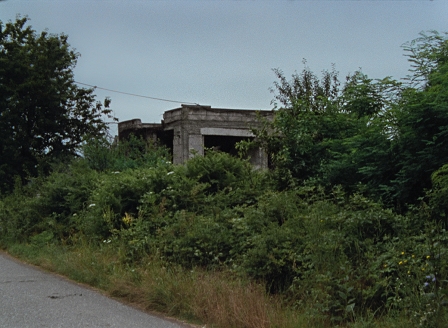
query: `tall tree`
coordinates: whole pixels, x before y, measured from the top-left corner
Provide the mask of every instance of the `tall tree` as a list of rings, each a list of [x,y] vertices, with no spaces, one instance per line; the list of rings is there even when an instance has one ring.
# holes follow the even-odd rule
[[[395,152],[399,154],[398,165],[399,170],[394,183],[397,200],[402,203],[413,203],[422,195],[424,190],[431,188],[431,173],[448,163],[448,33],[442,34],[432,32],[422,35],[405,46],[409,59],[412,64],[411,73],[409,77],[410,84],[403,94],[400,105],[395,112],[398,130],[394,142]]]
[[[328,162],[325,169],[327,173],[326,180],[329,185],[339,184],[345,187],[347,191],[362,190],[365,194],[378,200],[390,202],[390,180],[394,178],[396,173],[395,162],[395,157],[391,150],[391,145],[396,128],[396,123],[392,112],[401,96],[401,83],[388,78],[380,80],[372,80],[361,72],[357,72],[348,77],[339,99],[339,111],[341,118],[351,128],[338,138],[330,141],[332,157]]]
[[[293,74],[292,79],[288,81],[282,71],[277,69],[273,71],[279,80],[272,91],[275,95],[274,103],[277,111],[273,122],[266,122],[265,128],[256,132],[259,141],[269,152],[272,165],[278,174],[280,185],[285,186],[302,182],[318,174],[322,163],[328,155],[326,140],[342,130],[337,125],[341,122],[337,121],[336,103],[339,92],[339,84],[338,75],[335,70],[323,72],[322,78],[318,77],[306,67],[302,72]]]
[[[276,112],[274,121],[263,130],[257,131],[258,136],[270,153],[275,167],[280,171],[279,178],[299,183],[309,180],[325,185],[342,185],[348,190],[353,190],[360,182],[379,185],[383,183],[384,172],[390,170],[389,154],[391,127],[391,120],[388,114],[388,109],[396,100],[399,84],[389,79],[374,82],[361,72],[356,72],[347,78],[342,88],[336,70],[325,71],[320,79],[306,67],[301,73],[295,73],[291,80],[287,80],[281,71],[275,70],[279,82],[275,82],[275,101],[280,102],[281,106]]]
[[[275,101],[280,103],[273,122],[256,132],[261,142],[271,154],[273,163],[279,173],[278,177],[281,182],[296,182],[312,181],[326,186],[341,185],[349,191],[361,190],[368,195],[400,210],[406,210],[406,204],[415,203],[431,186],[431,173],[448,163],[448,33],[442,34],[432,32],[408,43],[405,47],[411,67],[410,74],[403,83],[389,78],[373,81],[359,71],[348,77],[341,88],[337,75],[334,71],[324,72],[323,79],[318,79],[307,67],[300,74],[296,73],[288,81],[280,70],[275,70],[278,80],[274,85]]]
[[[0,191],[11,190],[15,176],[19,176],[24,181],[31,177],[48,170],[49,163],[67,156],[73,156],[86,135],[103,136],[108,130],[103,118],[109,114],[107,99],[103,105],[95,100],[93,89],[81,89],[75,84],[73,71],[79,54],[74,51],[67,42],[67,34],[55,35],[44,31],[39,34],[27,24],[28,19],[19,17],[13,22],[4,23],[0,21],[0,179]]]

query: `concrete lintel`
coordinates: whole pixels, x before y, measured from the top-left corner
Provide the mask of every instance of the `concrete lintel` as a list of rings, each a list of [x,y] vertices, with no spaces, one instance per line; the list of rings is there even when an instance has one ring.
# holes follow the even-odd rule
[[[218,128],[201,128],[200,130],[202,135],[208,135],[227,136],[248,137],[254,137],[254,135],[250,130],[246,129],[238,129]]]

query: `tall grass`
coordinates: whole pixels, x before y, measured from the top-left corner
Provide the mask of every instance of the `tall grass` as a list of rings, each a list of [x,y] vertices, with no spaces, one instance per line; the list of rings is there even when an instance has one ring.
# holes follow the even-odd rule
[[[75,246],[63,247],[53,245],[37,246],[30,244],[16,244],[9,247],[10,254],[50,271],[56,272],[76,281],[98,288],[110,296],[149,312],[163,314],[191,324],[216,328],[293,328],[304,327],[315,328],[335,327],[326,317],[316,315],[310,306],[299,309],[290,306],[278,296],[267,294],[264,286],[229,272],[215,271],[205,271],[197,268],[187,270],[179,266],[168,265],[155,258],[148,258],[137,265],[124,264],[120,259],[116,249],[108,245],[96,245],[85,242],[81,242]],[[408,318],[399,316],[376,319],[372,316],[347,323],[340,327],[366,328],[371,327],[404,328],[413,327]]]
[[[147,311],[159,313],[193,323],[219,328],[271,328],[308,327],[306,318],[283,306],[280,299],[266,294],[263,286],[229,273],[196,269],[187,270],[177,266],[169,266],[157,259],[147,258],[144,262],[131,266],[123,263],[118,257],[116,249],[107,245],[99,247],[88,243],[81,243],[73,247],[62,247],[53,245],[39,246],[22,244],[10,245],[9,250],[10,254],[51,271],[64,275],[78,282],[84,283],[99,289],[114,297]]]

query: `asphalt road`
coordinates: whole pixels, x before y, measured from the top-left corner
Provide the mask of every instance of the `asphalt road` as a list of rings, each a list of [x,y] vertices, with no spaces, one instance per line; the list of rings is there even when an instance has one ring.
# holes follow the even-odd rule
[[[28,265],[19,262],[0,252],[0,328],[38,328],[43,327],[60,328],[85,327],[156,328],[180,328],[185,326],[148,314],[109,298],[91,289],[82,286],[55,275],[40,270]]]

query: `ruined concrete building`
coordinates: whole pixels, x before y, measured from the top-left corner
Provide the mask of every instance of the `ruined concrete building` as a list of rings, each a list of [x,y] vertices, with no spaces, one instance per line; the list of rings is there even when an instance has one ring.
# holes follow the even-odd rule
[[[204,155],[204,149],[215,149],[232,154],[236,154],[235,144],[240,141],[255,138],[250,129],[260,127],[259,115],[268,119],[272,119],[273,115],[272,111],[229,109],[220,109],[197,105],[180,105],[182,107],[166,111],[163,115],[162,123],[142,123],[139,118],[118,123],[119,140],[125,139],[131,134],[143,137],[148,140],[157,141],[171,149],[174,164],[180,164],[184,163],[195,154]],[[258,168],[268,168],[268,158],[266,152],[262,149],[253,149],[249,155],[251,163]]]

